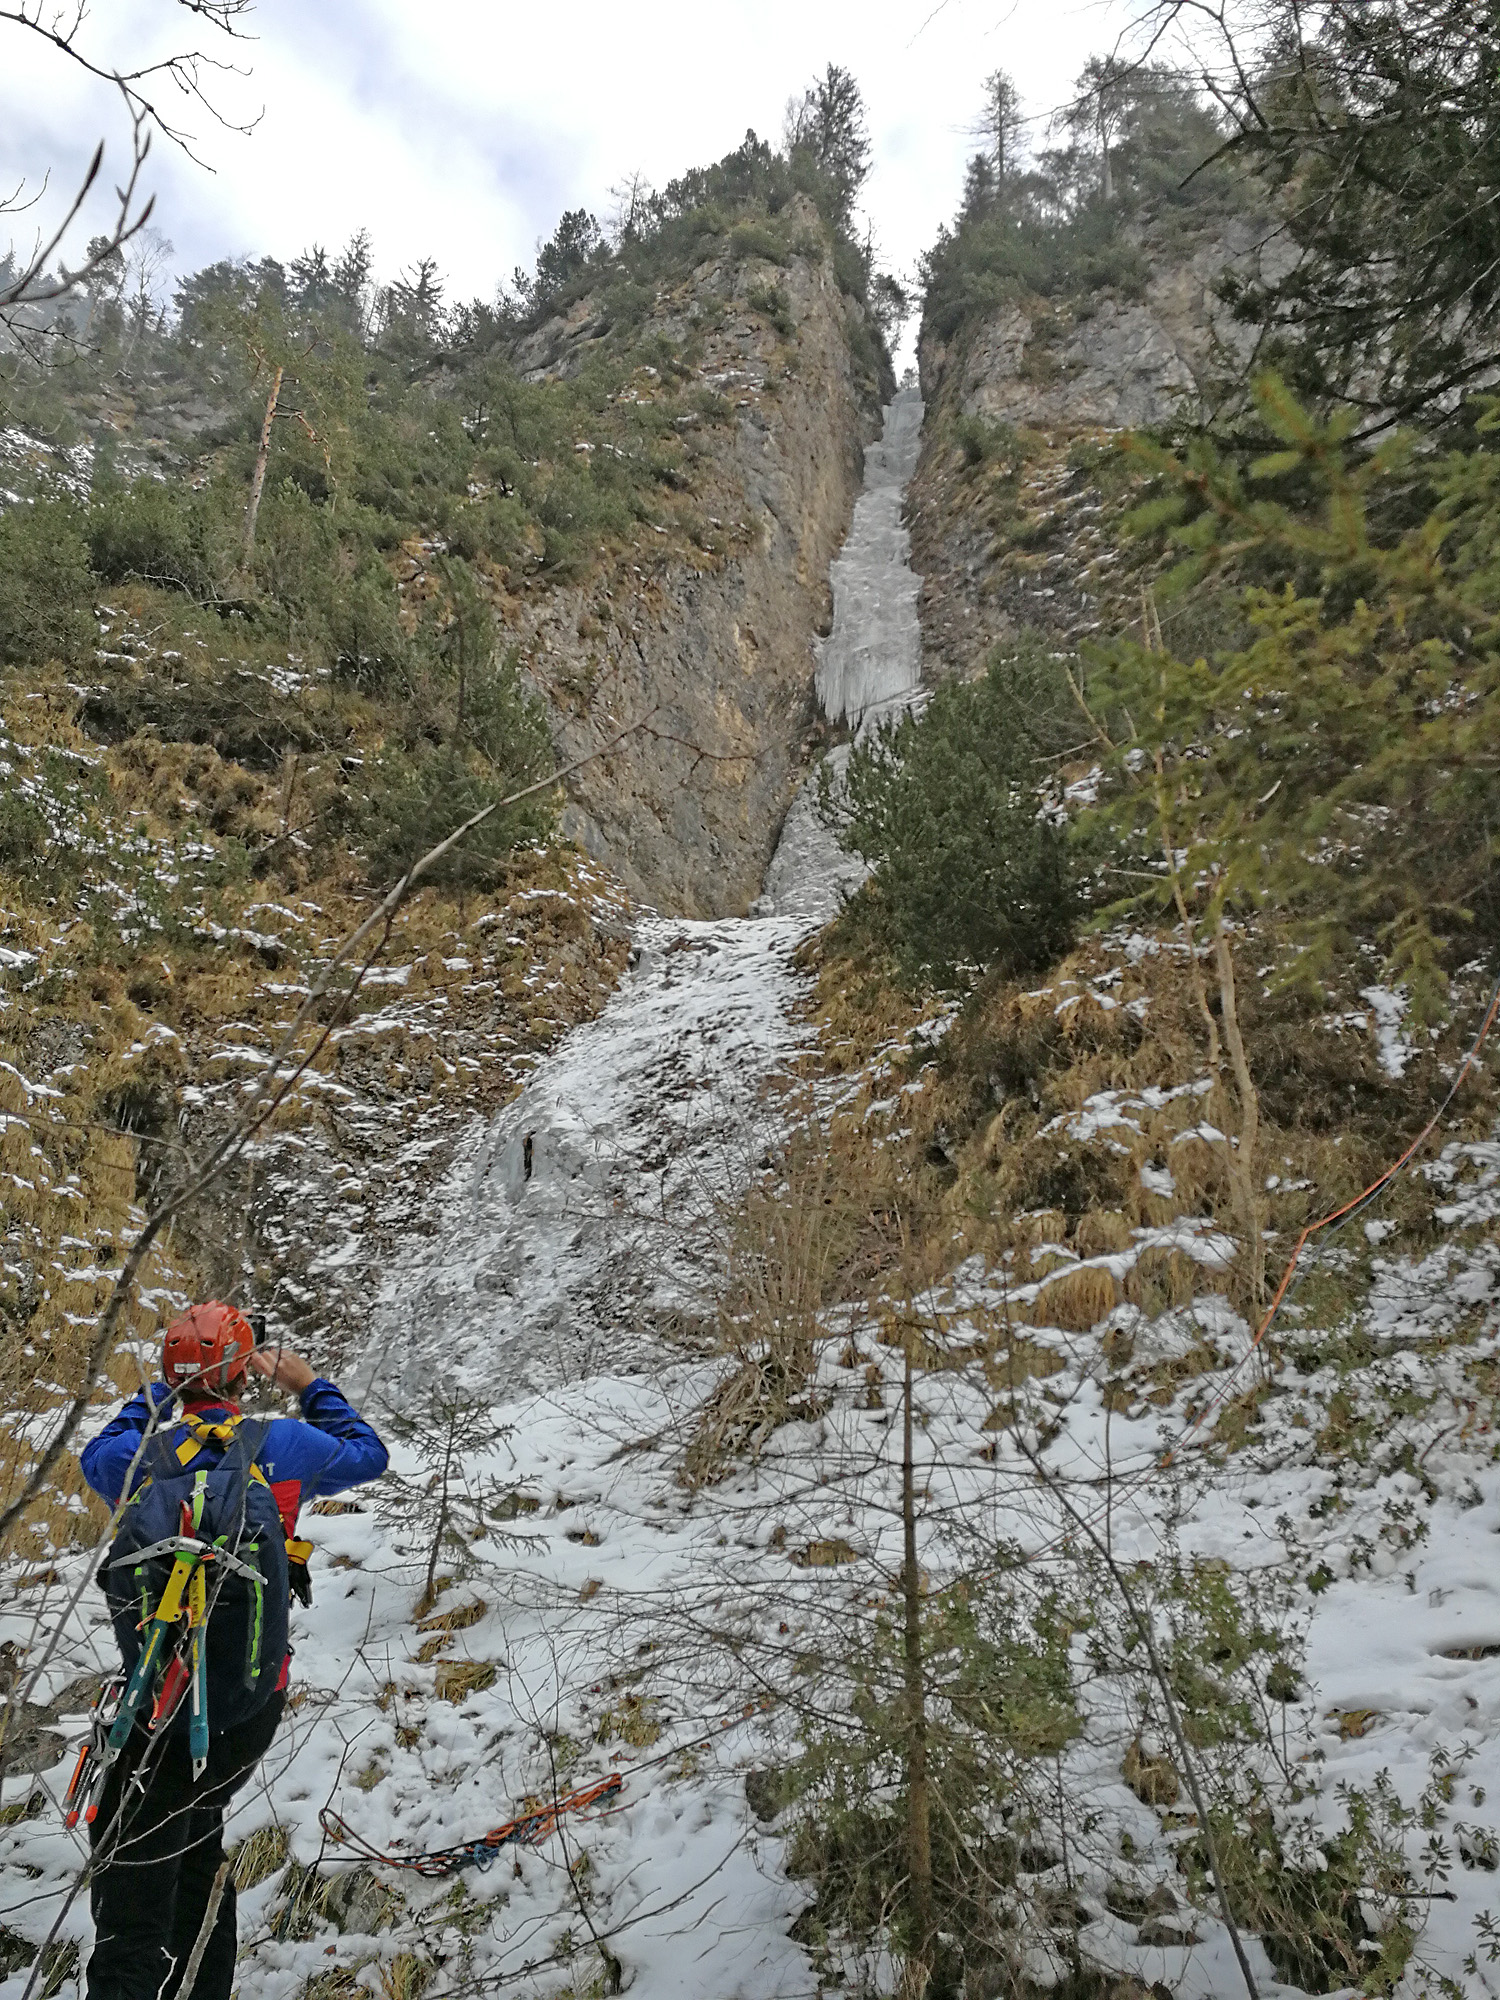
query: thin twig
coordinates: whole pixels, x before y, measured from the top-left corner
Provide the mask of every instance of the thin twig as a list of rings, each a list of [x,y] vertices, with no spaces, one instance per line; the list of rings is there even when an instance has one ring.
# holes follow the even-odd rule
[[[232,1865],[229,1856],[225,1855],[218,1868],[208,1897],[199,1930],[185,1967],[181,1983],[177,1990],[177,2000],[190,2000],[209,1941],[216,1924],[220,1907]]]

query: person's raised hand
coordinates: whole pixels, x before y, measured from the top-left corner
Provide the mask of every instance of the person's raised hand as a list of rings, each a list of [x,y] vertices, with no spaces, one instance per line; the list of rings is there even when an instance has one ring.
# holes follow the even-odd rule
[[[255,1348],[248,1358],[248,1366],[260,1374],[270,1378],[289,1392],[299,1395],[317,1379],[314,1371],[308,1363],[289,1349],[278,1347]]]

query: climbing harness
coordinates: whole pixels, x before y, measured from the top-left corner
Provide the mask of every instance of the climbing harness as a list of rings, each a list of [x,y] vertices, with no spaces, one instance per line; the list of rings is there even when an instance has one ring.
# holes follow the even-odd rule
[[[501,1849],[509,1845],[536,1846],[553,1831],[563,1814],[588,1811],[620,1793],[624,1778],[616,1773],[596,1783],[530,1809],[472,1841],[448,1848],[409,1855],[393,1855],[376,1849],[355,1832],[339,1814],[326,1807],[319,1812],[319,1825],[331,1839],[384,1866],[409,1870],[428,1877],[445,1877],[471,1865],[486,1869]]]

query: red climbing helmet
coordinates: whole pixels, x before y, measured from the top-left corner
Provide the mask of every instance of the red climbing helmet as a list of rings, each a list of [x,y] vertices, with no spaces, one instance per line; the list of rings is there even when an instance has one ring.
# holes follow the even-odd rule
[[[247,1359],[255,1344],[250,1322],[235,1308],[214,1300],[196,1305],[169,1326],[165,1337],[162,1360],[163,1374],[169,1386],[223,1392],[245,1377]]]

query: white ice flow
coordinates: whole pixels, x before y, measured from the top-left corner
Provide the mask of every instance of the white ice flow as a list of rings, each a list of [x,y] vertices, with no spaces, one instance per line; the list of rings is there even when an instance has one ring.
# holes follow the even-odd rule
[[[441,1353],[470,1378],[534,1389],[605,1370],[633,1373],[662,1359],[651,1328],[704,1305],[713,1262],[711,1218],[765,1146],[767,1080],[789,1069],[805,1037],[795,1007],[807,984],[792,955],[809,932],[832,917],[866,872],[821,819],[815,773],[794,799],[753,916],[710,923],[648,916],[637,927],[633,967],[598,1019],[570,1034],[488,1129],[474,1133],[435,1205],[437,1227],[393,1262],[358,1381],[411,1388]],[[923,405],[911,386],[888,406],[883,439],[867,450],[865,487],[833,573],[834,623],[816,680],[831,719],[859,723],[909,704],[920,694],[921,639],[901,501],[916,459]],[[848,754],[831,754],[835,785]]]
[[[815,687],[825,713],[834,722],[847,721],[856,732],[880,714],[907,706],[920,675],[921,637],[918,610],[919,581],[909,565],[910,537],[902,519],[906,489],[917,464],[924,407],[915,385],[903,388],[888,408],[883,438],[866,452],[864,489],[856,504],[850,535],[830,571],[834,602],[834,628],[822,646]]]

